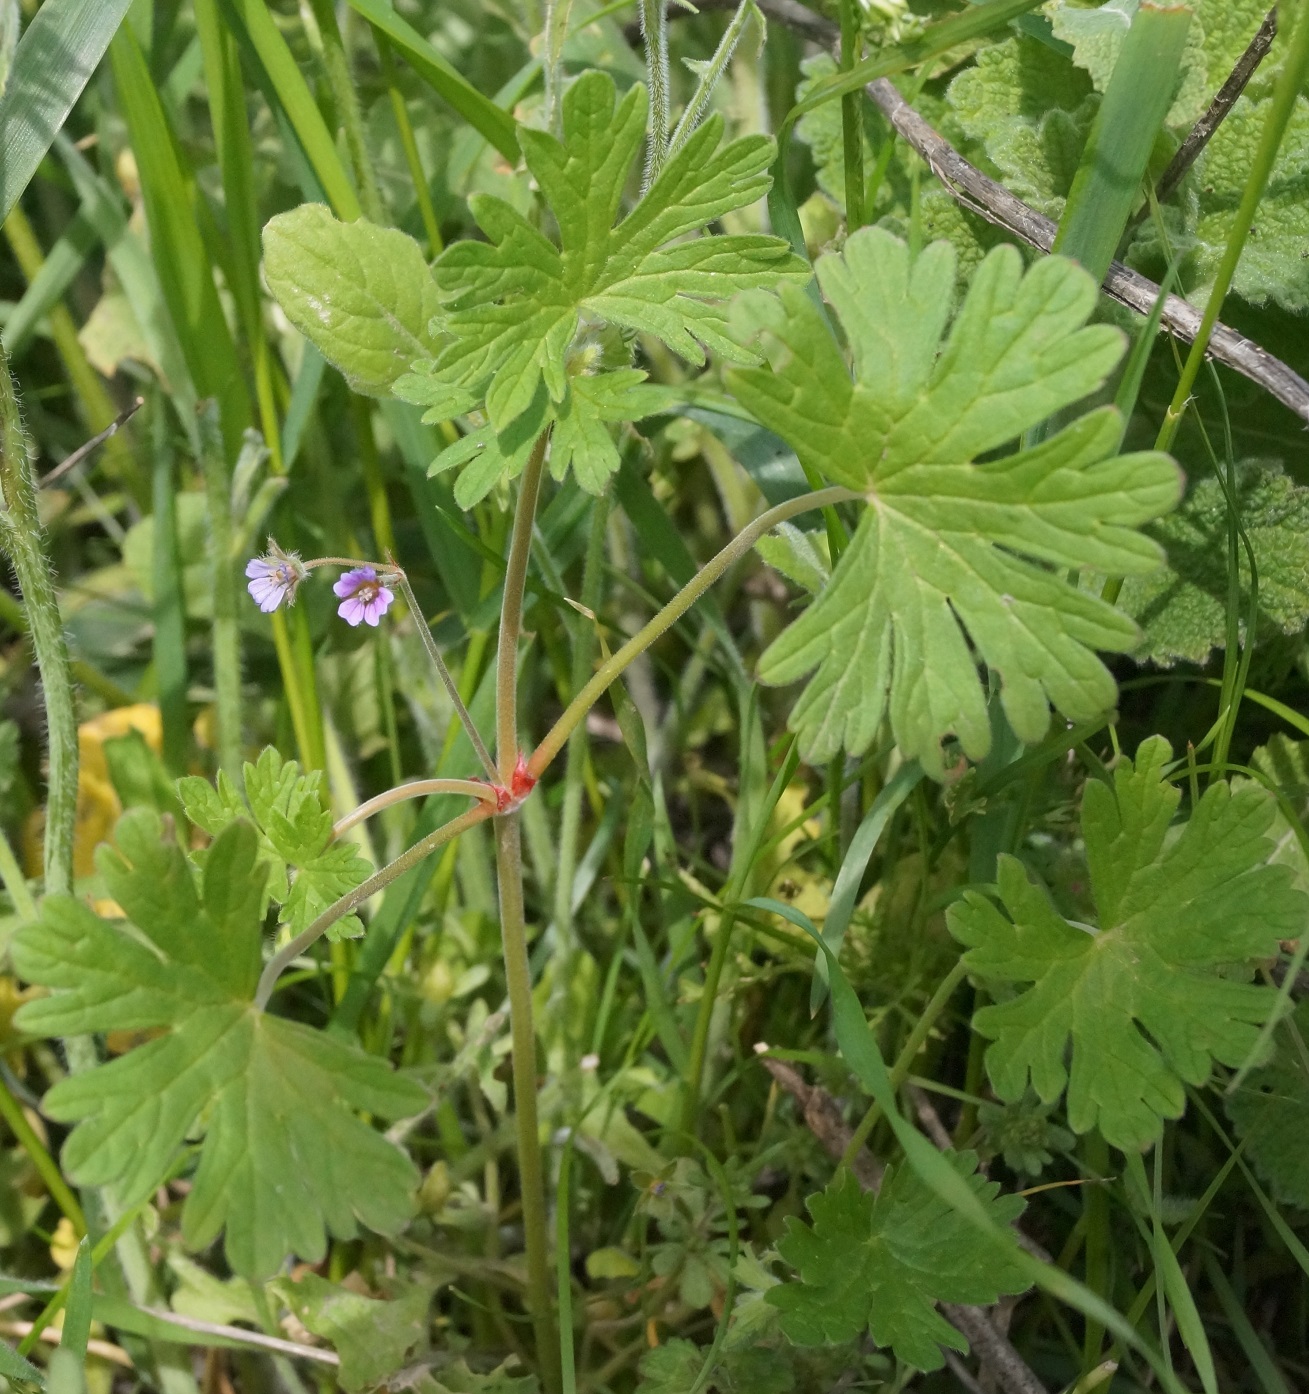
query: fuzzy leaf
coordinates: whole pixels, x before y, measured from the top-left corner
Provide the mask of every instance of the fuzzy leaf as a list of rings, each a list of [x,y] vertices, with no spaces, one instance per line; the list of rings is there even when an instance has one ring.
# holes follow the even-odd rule
[[[965,1353],[968,1343],[934,1308],[938,1300],[989,1305],[1002,1294],[1023,1291],[1028,1284],[1016,1265],[1009,1267],[994,1245],[934,1194],[907,1168],[889,1171],[877,1196],[862,1191],[850,1170],[843,1170],[833,1184],[807,1201],[813,1228],[791,1217],[778,1251],[798,1272],[798,1280],[769,1289],[766,1300],[781,1310],[781,1327],[790,1339],[801,1345],[833,1344],[854,1339],[868,1329],[877,1345],[891,1348],[898,1358],[927,1372],[943,1365],[942,1345]],[[999,1186],[976,1174],[975,1153],[950,1154],[949,1160],[1000,1225],[1009,1225],[1025,1208],[1021,1197],[997,1195]]]
[[[435,346],[430,327],[440,308],[435,281],[418,244],[404,232],[361,221],[340,223],[323,204],[307,204],[272,218],[263,231],[264,267],[269,287],[291,321],[345,377],[354,391],[375,396],[388,396],[393,383],[417,360],[430,359]]]
[[[1277,997],[1273,989],[1251,984],[1252,960],[1276,954],[1280,937],[1301,933],[1309,903],[1293,886],[1288,868],[1267,865],[1275,804],[1262,790],[1212,783],[1178,833],[1169,833],[1181,793],[1162,776],[1172,752],[1163,738],[1153,737],[1115,771],[1113,787],[1099,780],[1088,781],[1083,798],[1082,828],[1099,927],[1064,919],[1014,857],[1001,857],[997,884],[1005,912],[972,890],[946,914],[950,932],[969,948],[964,960],[969,970],[994,983],[1024,985],[1017,995],[978,1011],[974,1027],[993,1042],[985,1057],[992,1084],[1001,1100],[1017,1101],[1030,1083],[1043,1103],[1055,1100],[1066,1087],[1068,1124],[1079,1134],[1097,1126],[1108,1141],[1123,1150],[1146,1147],[1160,1137],[1163,1119],[1182,1115],[1186,1085],[1204,1084],[1214,1061],[1234,1066],[1243,1062]]]
[[[76,1124],[63,1147],[63,1165],[71,1180],[84,1185],[114,1185],[124,1206],[147,1197],[175,1164],[188,1137],[202,1133],[199,1161],[183,1211],[183,1237],[192,1248],[206,1247],[226,1228],[225,1250],[232,1267],[248,1277],[268,1277],[292,1253],[314,1264],[326,1253],[327,1234],[352,1239],[360,1224],[389,1234],[407,1221],[417,1175],[407,1156],[356,1116],[356,1110],[388,1118],[417,1113],[428,1099],[424,1091],[395,1075],[389,1065],[338,1038],[254,1009],[252,999],[261,964],[263,877],[255,831],[244,821],[230,824],[209,848],[199,882],[177,845],[164,839],[157,814],[137,809],[118,822],[116,848],[102,848],[97,862],[108,888],[131,922],[105,921],[72,896],[47,896],[40,919],[21,930],[12,943],[15,966],[25,979],[53,991],[26,1005],[17,1020],[34,1034],[69,1036],[105,1031],[159,1029],[162,1034],[104,1065],[61,1081],[45,1096],[43,1108],[52,1119]]]
[[[1276,1053],[1267,1065],[1251,1073],[1226,1102],[1227,1111],[1255,1167],[1280,1201],[1309,1210],[1309,1101],[1309,1078],[1301,1054],[1290,1038],[1290,1030],[1297,1030],[1302,1040],[1309,1039],[1309,1002],[1301,1002],[1280,1037]]]
[[[992,735],[974,651],[1000,680],[1004,712],[1021,741],[1038,742],[1048,727],[1050,703],[1074,721],[1098,716],[1115,703],[1115,683],[1094,650],[1128,651],[1138,636],[1127,616],[1066,584],[1063,568],[1097,568],[1124,575],[1151,571],[1161,559],[1158,546],[1135,529],[1174,504],[1181,484],[1175,464],[1157,452],[1118,457],[1119,418],[1111,408],[1091,412],[1039,445],[981,465],[973,462],[1098,387],[1121,354],[1121,335],[1109,326],[1084,327],[1097,295],[1090,276],[1068,260],[1048,257],[1025,273],[1014,248],[998,248],[985,258],[943,344],[953,296],[954,256],[947,243],[934,243],[915,262],[904,244],[882,230],[863,229],[818,265],[818,278],[852,345],[854,378],[833,335],[807,294],[785,286],[780,299],[747,297],[737,314],[757,327],[774,371],[733,371],[732,384],[743,405],[795,448],[802,462],[868,500],[856,533],[819,598],[761,657],[758,675],[768,684],[792,683],[817,668],[790,719],[811,762],[867,750],[886,711],[900,748],[940,778],[943,737],[954,734],[969,757],[981,758]]]
[[[331,845],[332,821],[322,772],[301,773],[296,761],[285,761],[275,748],[267,747],[254,764],[244,764],[245,802],[225,773],[220,772],[216,787],[199,777],[186,777],[177,784],[188,817],[213,837],[236,821],[251,818],[258,830],[259,862],[267,878],[265,898],[281,906],[279,920],[295,935],[305,928],[316,916],[367,878],[372,869],[349,842]],[[350,915],[333,924],[327,936],[334,941],[361,935],[364,927],[358,916]]]
[[[726,331],[721,302],[741,289],[774,285],[780,278],[807,279],[808,267],[781,239],[757,234],[687,238],[723,215],[758,200],[766,191],[773,144],[758,135],[721,145],[723,120],[714,116],[690,136],[633,210],[615,224],[626,183],[646,135],[646,90],[637,83],[618,102],[613,81],[601,72],[588,72],[571,84],[563,100],[563,142],[542,131],[519,128],[525,161],[552,212],[560,235],[558,248],[510,204],[489,195],[474,195],[469,203],[488,241],[464,240],[445,250],[435,268],[446,302],[444,326],[452,336],[435,360],[415,374],[484,396],[490,427],[501,433],[527,411],[553,411],[577,390],[577,379],[594,371],[591,334],[597,324],[651,334],[691,363],[703,364],[705,346],[733,361],[751,361]],[[403,391],[411,401],[426,389],[407,379]],[[612,409],[621,393],[607,388]],[[550,408],[538,401],[543,386]]]
[[[1221,484],[1211,476],[1194,483],[1179,510],[1147,528],[1165,549],[1167,565],[1151,575],[1127,579],[1119,603],[1142,626],[1143,643],[1134,656],[1168,666],[1180,660],[1204,664],[1212,650],[1226,644],[1227,562],[1227,503]],[[1258,564],[1261,634],[1297,635],[1309,621],[1309,490],[1297,485],[1279,470],[1250,461],[1239,468],[1237,483],[1238,509]],[[1248,613],[1248,568],[1243,548],[1240,553],[1242,578],[1241,619]]]

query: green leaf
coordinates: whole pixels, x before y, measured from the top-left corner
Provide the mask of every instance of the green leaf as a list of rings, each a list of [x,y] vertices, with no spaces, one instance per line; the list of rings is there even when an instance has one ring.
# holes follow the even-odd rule
[[[80,1362],[85,1360],[90,1336],[92,1316],[92,1275],[93,1261],[89,1236],[83,1236],[78,1246],[71,1279],[60,1343],[60,1348],[65,1349]]]
[[[1267,865],[1275,806],[1264,790],[1212,783],[1178,833],[1169,833],[1181,793],[1163,777],[1171,752],[1163,738],[1153,737],[1115,770],[1113,785],[1092,779],[1084,791],[1081,825],[1099,925],[1094,927],[1063,918],[1014,857],[1000,858],[998,881],[1004,912],[972,890],[946,913],[950,932],[969,948],[964,960],[970,971],[993,983],[1022,985],[1017,995],[978,1011],[974,1028],[992,1041],[985,1060],[998,1098],[1017,1101],[1030,1083],[1044,1103],[1056,1099],[1067,1085],[1067,1122],[1079,1134],[1097,1126],[1108,1141],[1124,1150],[1146,1147],[1161,1135],[1163,1119],[1182,1115],[1186,1086],[1205,1083],[1214,1060],[1236,1067],[1244,1061],[1277,997],[1272,989],[1250,984],[1253,960],[1276,955],[1280,938],[1300,933],[1308,906],[1287,868]]]
[[[766,1300],[780,1309],[782,1330],[799,1345],[833,1344],[853,1339],[868,1330],[877,1345],[891,1348],[900,1359],[925,1371],[943,1365],[942,1345],[965,1353],[968,1342],[934,1309],[938,1300],[988,1305],[1002,1294],[1025,1290],[1028,1281],[985,1236],[928,1188],[909,1167],[888,1170],[879,1194],[864,1193],[852,1173],[844,1168],[827,1190],[808,1198],[812,1228],[791,1217],[778,1251],[798,1272],[799,1281],[769,1289]],[[951,1164],[998,1225],[1009,1225],[1025,1208],[1019,1196],[998,1196],[999,1186],[976,1174],[975,1153],[946,1154]]]
[[[128,9],[131,0],[46,0],[20,39],[0,101],[0,222],[6,219],[27,186],[103,56]]]
[[[1169,667],[1180,660],[1201,664],[1226,643],[1228,505],[1220,482],[1212,476],[1194,482],[1179,510],[1146,529],[1165,549],[1167,565],[1151,575],[1127,578],[1118,602],[1142,627],[1143,641],[1133,656]],[[1237,507],[1258,563],[1261,634],[1247,639],[1298,635],[1309,620],[1309,489],[1299,486],[1274,466],[1252,460],[1237,467]],[[1242,582],[1241,617],[1249,614],[1248,567],[1243,549],[1240,555]]]
[[[446,250],[434,267],[447,307],[443,326],[452,337],[425,372],[439,382],[484,395],[489,423],[499,433],[529,410],[539,411],[542,385],[558,414],[592,424],[612,418],[636,380],[625,375],[601,388],[575,385],[601,367],[628,367],[603,360],[612,346],[595,343],[595,325],[653,335],[689,362],[702,364],[705,346],[733,361],[752,361],[728,334],[722,302],[741,289],[774,285],[782,278],[807,278],[809,268],[778,239],[754,234],[689,238],[719,217],[758,199],[767,191],[772,141],[757,135],[721,146],[722,120],[714,116],[688,138],[635,208],[616,224],[625,184],[645,138],[647,97],[638,83],[618,102],[613,81],[603,73],[589,71],[571,85],[563,101],[563,142],[541,131],[519,128],[524,159],[560,229],[558,249],[519,212],[501,199],[477,194],[469,202],[488,241],[462,240]],[[591,399],[577,408],[565,400],[575,391]]]
[[[684,1394],[694,1387],[705,1361],[706,1352],[690,1341],[682,1338],[673,1338],[646,1352],[641,1357],[638,1368],[641,1380],[636,1394]]]
[[[430,327],[440,308],[436,285],[418,243],[404,233],[363,221],[342,223],[322,204],[307,204],[269,220],[263,235],[265,273],[271,290],[295,326],[339,369],[356,392],[383,397],[416,360],[429,359],[436,348]]]
[[[80,1185],[114,1185],[123,1206],[146,1198],[175,1165],[186,1139],[200,1133],[199,1162],[183,1209],[182,1230],[189,1247],[205,1248],[225,1227],[227,1260],[243,1276],[267,1277],[293,1252],[312,1264],[326,1253],[327,1235],[351,1239],[360,1225],[391,1234],[407,1220],[417,1175],[407,1156],[355,1115],[358,1110],[389,1119],[418,1112],[427,1101],[425,1092],[337,1037],[255,1010],[252,1000],[261,965],[263,879],[255,831],[242,821],[225,828],[208,851],[199,882],[177,845],[164,841],[157,815],[137,809],[118,823],[116,848],[101,848],[98,868],[129,921],[105,921],[70,896],[46,897],[40,920],[20,931],[13,943],[14,964],[26,980],[52,989],[48,996],[26,1004],[20,1024],[35,1034],[68,1036],[104,1031],[158,1029],[162,1034],[107,1064],[61,1081],[44,1098],[48,1116],[75,1125],[61,1154],[67,1175]]]
[[[1309,1211],[1309,1151],[1304,1144],[1309,1132],[1309,1076],[1302,1053],[1290,1035],[1298,1031],[1302,1043],[1309,1038],[1309,1002],[1301,1002],[1292,1016],[1279,1028],[1277,1052],[1266,1066],[1251,1072],[1226,1102],[1227,1112],[1257,1171],[1280,1201]]]
[[[1038,445],[980,465],[975,461],[1099,386],[1121,355],[1122,335],[1108,326],[1084,327],[1097,297],[1094,283],[1081,268],[1059,257],[1038,261],[1025,275],[1016,249],[997,247],[983,262],[943,344],[952,301],[954,255],[947,243],[935,243],[914,261],[905,245],[880,229],[863,229],[817,267],[819,282],[844,327],[854,357],[854,375],[817,306],[799,289],[784,286],[780,298],[744,297],[738,322],[759,332],[773,370],[732,371],[731,383],[745,407],[794,447],[802,464],[868,499],[857,531],[821,595],[762,655],[758,672],[763,682],[786,685],[818,669],[792,710],[791,723],[813,763],[869,748],[885,713],[902,751],[939,779],[944,768],[941,740],[953,734],[971,759],[985,755],[992,735],[974,652],[999,680],[1005,716],[1022,742],[1036,743],[1048,728],[1050,703],[1071,720],[1089,720],[1114,706],[1116,685],[1094,650],[1128,651],[1138,639],[1131,620],[1097,598],[1077,592],[1059,572],[1065,568],[1099,568],[1122,576],[1151,571],[1161,558],[1158,546],[1135,529],[1174,504],[1181,484],[1173,461],[1157,452],[1116,457],[1121,421],[1110,407],[1089,413]]]
[[[534,1375],[517,1375],[509,1372],[518,1362],[512,1358],[485,1375],[471,1371],[465,1360],[461,1359],[425,1375],[415,1387],[416,1394],[539,1394],[540,1386]]]
[[[297,761],[285,761],[277,750],[269,746],[254,764],[246,763],[243,772],[248,808],[230,779],[220,771],[216,787],[198,777],[186,777],[177,784],[187,816],[211,836],[216,836],[235,821],[252,818],[258,829],[258,859],[265,881],[265,906],[270,899],[281,907],[279,919],[296,935],[330,905],[364,881],[373,869],[349,842],[331,845],[333,823],[322,772],[301,773]],[[364,930],[358,916],[351,915],[335,923],[327,934],[331,940],[358,937]]]
[[[340,1358],[339,1381],[348,1394],[376,1387],[404,1366],[407,1355],[426,1335],[431,1290],[420,1286],[409,1287],[397,1298],[385,1301],[369,1298],[307,1272],[296,1280],[279,1280],[273,1287],[298,1320],[312,1333],[330,1342]]]

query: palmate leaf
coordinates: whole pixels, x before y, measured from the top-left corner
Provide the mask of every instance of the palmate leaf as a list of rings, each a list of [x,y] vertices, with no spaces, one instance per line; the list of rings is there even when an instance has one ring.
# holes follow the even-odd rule
[[[966,1353],[966,1339],[934,1309],[938,1301],[991,1305],[1001,1294],[1022,1292],[1029,1284],[1016,1265],[1009,1266],[995,1244],[926,1187],[911,1169],[889,1170],[877,1196],[862,1191],[852,1173],[845,1168],[834,1183],[808,1200],[813,1229],[791,1217],[777,1249],[798,1272],[799,1280],[770,1288],[765,1299],[782,1311],[781,1328],[797,1345],[833,1344],[854,1339],[868,1329],[877,1345],[891,1348],[900,1359],[925,1371],[943,1365],[942,1345]],[[950,1154],[950,1161],[1000,1225],[1009,1225],[1025,1208],[1020,1196],[997,1196],[998,1186],[976,1174],[976,1153]]]
[[[1163,1119],[1181,1116],[1187,1084],[1203,1084],[1214,1062],[1241,1065],[1276,1001],[1275,990],[1249,983],[1253,960],[1277,954],[1279,938],[1301,934],[1309,907],[1287,867],[1268,865],[1275,803],[1261,788],[1211,784],[1178,834],[1169,830],[1181,794],[1162,775],[1171,750],[1162,738],[1153,737],[1115,771],[1113,784],[1090,780],[1083,797],[1082,828],[1099,926],[1066,921],[1014,857],[1001,857],[997,884],[1005,913],[978,892],[968,892],[946,914],[950,932],[969,948],[963,960],[971,972],[994,983],[1023,985],[1017,996],[981,1009],[973,1020],[976,1030],[992,1040],[985,1062],[997,1096],[1007,1101],[1021,1098],[1029,1082],[1043,1102],[1051,1102],[1067,1087],[1067,1121],[1078,1134],[1097,1126],[1108,1141],[1123,1150],[1145,1147],[1160,1137]]]
[[[160,1030],[162,1034],[105,1065],[61,1081],[44,1097],[44,1111],[58,1121],[76,1123],[62,1151],[66,1173],[81,1185],[115,1185],[122,1205],[147,1197],[177,1162],[181,1145],[198,1129],[203,1135],[198,1166],[183,1211],[183,1235],[190,1247],[205,1247],[225,1229],[226,1254],[235,1271],[255,1279],[273,1274],[289,1253],[315,1263],[324,1256],[328,1234],[348,1240],[361,1225],[390,1234],[408,1220],[417,1173],[406,1155],[356,1116],[356,1109],[388,1119],[417,1113],[427,1102],[425,1091],[395,1075],[390,1066],[335,1037],[255,1009],[252,999],[260,971],[264,868],[253,827],[236,821],[209,848],[198,887],[193,870],[152,811],[134,810],[119,820],[116,848],[101,848],[97,866],[129,922],[104,920],[71,896],[47,896],[40,919],[21,930],[12,943],[15,967],[26,980],[52,989],[51,995],[28,1003],[16,1021],[34,1034],[68,1036],[111,1030]]]
[[[1094,650],[1129,651],[1138,639],[1133,621],[1096,597],[1078,592],[1059,572],[1086,567],[1122,576],[1148,572],[1160,564],[1160,547],[1135,529],[1176,503],[1181,475],[1169,457],[1154,452],[1117,457],[1120,417],[1110,408],[1093,411],[1038,445],[983,464],[973,462],[1098,387],[1121,355],[1122,336],[1110,326],[1085,326],[1097,294],[1090,276],[1068,260],[1047,257],[1024,274],[1017,250],[999,247],[986,256],[942,345],[953,299],[954,255],[947,243],[935,243],[914,260],[905,245],[881,229],[863,229],[818,265],[818,281],[844,327],[854,359],[853,375],[832,332],[806,293],[784,286],[780,298],[744,297],[737,314],[759,332],[773,371],[733,371],[734,392],[758,419],[793,445],[802,462],[868,500],[859,527],[822,594],[762,655],[760,679],[784,685],[818,669],[792,710],[791,723],[811,761],[867,750],[885,713],[902,750],[939,778],[942,738],[953,734],[972,759],[989,750],[990,728],[974,650],[1000,681],[1004,713],[1021,741],[1037,742],[1047,730],[1050,703],[1072,720],[1090,719],[1113,707],[1117,688]]]
[[[1252,1072],[1226,1101],[1227,1112],[1255,1167],[1279,1200],[1309,1211],[1309,1101],[1309,1074],[1290,1032],[1297,1031],[1302,1040],[1309,1038],[1309,1002],[1301,1002],[1293,1015],[1280,1030],[1276,1054],[1266,1066]]]
[[[722,145],[722,118],[713,117],[691,135],[634,208],[615,225],[626,184],[645,137],[648,96],[638,83],[620,101],[608,75],[590,71],[573,82],[562,103],[563,138],[520,127],[523,156],[558,226],[558,247],[508,203],[488,195],[475,195],[469,203],[488,241],[464,240],[446,249],[433,268],[445,305],[441,326],[448,336],[439,354],[397,385],[398,394],[442,412],[463,391],[484,402],[490,429],[501,436],[529,412],[534,432],[551,419],[582,415],[596,425],[612,418],[596,405],[621,394],[620,385],[586,387],[589,403],[569,404],[579,378],[605,368],[577,350],[597,325],[653,335],[690,363],[702,364],[706,347],[734,362],[754,361],[729,334],[723,302],[741,289],[775,285],[780,279],[807,279],[809,267],[779,238],[761,235],[688,236],[766,193],[774,143],[759,135]]]

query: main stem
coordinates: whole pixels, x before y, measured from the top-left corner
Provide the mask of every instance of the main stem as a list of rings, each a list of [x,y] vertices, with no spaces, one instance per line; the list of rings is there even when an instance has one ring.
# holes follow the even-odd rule
[[[520,818],[515,809],[495,819],[497,874],[503,953],[510,1006],[513,1072],[521,1202],[528,1273],[527,1299],[536,1342],[539,1371],[547,1394],[559,1394],[560,1366],[550,1270],[544,1184],[537,1109],[536,1048],[524,906]],[[548,435],[544,432],[536,443],[522,475],[507,563],[498,639],[496,687],[496,756],[501,786],[510,787],[518,757],[517,702],[517,656],[533,527],[543,474]]]
[[[0,346],[0,510],[0,544],[10,557],[25,607],[33,649],[41,678],[48,733],[48,778],[44,852],[45,892],[70,893],[73,885],[73,848],[78,782],[78,737],[69,656],[56,594],[53,569],[42,545],[42,532],[27,445],[6,356]]]

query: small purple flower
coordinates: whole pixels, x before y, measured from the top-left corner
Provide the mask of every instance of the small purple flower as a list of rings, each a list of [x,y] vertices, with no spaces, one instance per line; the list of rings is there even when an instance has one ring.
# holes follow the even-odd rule
[[[373,567],[363,566],[348,571],[333,585],[334,593],[343,600],[337,613],[352,626],[358,626],[362,621],[375,628],[394,599],[393,592],[382,583]]]
[[[285,599],[290,604],[294,603],[296,589],[307,573],[297,553],[286,553],[270,538],[268,543],[269,551],[265,556],[252,559],[247,563],[245,574],[249,578],[248,591],[263,612],[268,613],[278,608]]]

